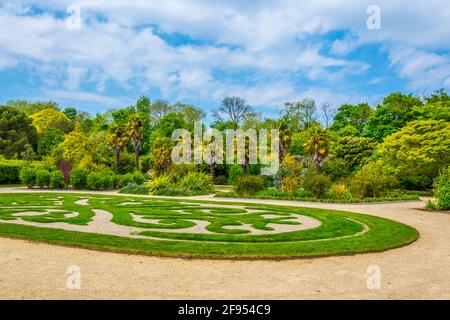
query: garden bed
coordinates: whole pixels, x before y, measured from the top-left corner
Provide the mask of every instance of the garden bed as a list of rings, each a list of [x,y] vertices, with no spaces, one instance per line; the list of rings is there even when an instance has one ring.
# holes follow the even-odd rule
[[[235,202],[231,203],[174,199],[156,199],[126,196],[51,193],[3,194],[0,198],[0,235],[41,241],[56,244],[76,246],[93,249],[165,256],[212,258],[276,259],[341,255],[381,251],[406,245],[417,239],[419,235],[415,229],[404,224],[373,216],[341,211],[284,206],[253,204]]]

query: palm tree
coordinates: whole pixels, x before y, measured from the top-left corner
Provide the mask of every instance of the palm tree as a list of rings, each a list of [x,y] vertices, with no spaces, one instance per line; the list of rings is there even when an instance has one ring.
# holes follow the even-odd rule
[[[308,137],[306,141],[303,146],[306,152],[310,153],[312,156],[312,161],[315,165],[318,172],[322,170],[323,163],[329,152],[331,147],[332,141],[330,133],[319,125],[314,125],[310,127],[306,131]]]
[[[112,147],[114,149],[115,153],[115,170],[117,175],[119,172],[119,168],[120,154],[123,150],[124,146],[126,145],[128,141],[128,136],[127,138],[126,133],[123,127],[117,125],[117,124],[113,123],[110,128],[110,131],[107,137],[107,141],[108,145]]]
[[[291,130],[287,117],[281,117],[276,123],[276,128],[278,129],[280,137],[279,138],[279,159],[280,163],[282,162],[291,144],[292,131]]]
[[[127,131],[133,143],[133,146],[135,154],[135,168],[139,170],[139,158],[141,150],[142,142],[142,141],[144,137],[143,122],[141,117],[138,113],[134,113],[129,119],[126,126]]]

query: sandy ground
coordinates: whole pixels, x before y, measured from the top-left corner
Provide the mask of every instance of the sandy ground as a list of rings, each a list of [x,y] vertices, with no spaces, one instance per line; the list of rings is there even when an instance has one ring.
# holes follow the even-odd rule
[[[338,257],[276,261],[233,261],[176,259],[109,253],[56,246],[20,240],[0,238],[0,299],[7,299],[450,299],[450,214],[439,212],[427,212],[420,210],[424,202],[411,202],[380,204],[348,205],[306,203],[281,201],[253,201],[260,202],[345,210],[385,217],[411,225],[420,231],[421,238],[409,246],[380,253]],[[66,289],[67,268],[73,264],[81,268],[81,289]],[[367,269],[371,266],[379,266],[381,273],[381,289],[367,289]]]

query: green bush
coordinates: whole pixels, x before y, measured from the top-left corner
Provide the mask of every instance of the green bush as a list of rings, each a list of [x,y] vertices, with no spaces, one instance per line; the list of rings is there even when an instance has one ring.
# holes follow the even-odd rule
[[[427,200],[425,206],[426,209],[431,210],[436,210],[436,206],[434,202],[431,200]]]
[[[0,163],[0,184],[12,184],[19,183],[20,181],[20,172],[23,167],[24,167],[25,163],[24,161],[16,160],[1,160]]]
[[[85,189],[87,186],[87,178],[88,174],[87,170],[86,170],[82,168],[77,168],[73,169],[70,175],[70,183],[74,189]]]
[[[191,192],[188,190],[184,188],[178,187],[174,185],[168,185],[167,187],[161,188],[156,191],[155,190],[152,194],[156,195],[167,196],[185,196],[198,195],[195,193]]]
[[[137,171],[133,173],[128,173],[120,176],[118,177],[119,183],[117,184],[121,187],[124,187],[128,185],[129,184],[133,184],[142,185],[145,181],[145,175]]]
[[[381,164],[377,162],[371,162],[363,167],[350,179],[349,188],[352,194],[361,199],[366,198],[375,198],[380,197],[386,194],[390,191],[394,189],[398,184],[397,180],[391,175],[384,174]]]
[[[135,159],[134,154],[126,152],[125,152],[121,154],[119,161],[119,174],[122,174],[131,173],[135,171]]]
[[[450,210],[450,165],[448,168],[440,172],[439,176],[435,179],[433,184],[435,196],[437,200],[436,203],[436,208],[440,210]]]
[[[333,199],[342,201],[346,200],[349,201],[353,199],[354,198],[352,194],[344,183],[335,183],[330,187],[329,194],[330,198]]]
[[[36,183],[36,169],[31,167],[26,167],[22,169],[20,173],[20,179],[21,183],[26,185],[28,188],[32,188]]]
[[[231,184],[235,184],[238,178],[243,176],[243,170],[241,166],[237,164],[230,165],[228,177],[228,182]]]
[[[334,158],[326,161],[325,162],[322,168],[322,173],[330,177],[330,178],[333,182],[348,177],[351,173],[351,171],[347,163],[342,159],[338,158]]]
[[[147,195],[148,193],[148,188],[144,185],[143,184],[129,183],[129,184],[119,190],[119,193],[130,194]]]
[[[150,193],[154,194],[167,187],[172,184],[172,179],[170,176],[166,175],[161,175],[157,177],[156,177],[148,182],[147,187]]]
[[[64,180],[64,176],[61,171],[57,170],[50,173],[50,187],[54,189],[59,189],[64,188],[65,184]]]
[[[264,177],[262,176],[245,176],[238,178],[235,184],[234,189],[236,193],[241,194],[251,195],[263,190],[265,188],[265,184]]]
[[[307,191],[311,192],[312,195],[317,198],[322,198],[326,193],[331,184],[331,179],[327,176],[323,174],[317,172],[316,168],[310,167],[305,176],[303,184],[303,188]]]
[[[200,172],[189,172],[182,177],[179,173],[175,175],[162,175],[155,177],[148,182],[147,186],[149,193],[157,195],[176,196],[185,196],[205,194],[214,192],[212,177],[208,174]]]
[[[190,172],[185,176],[181,179],[179,185],[183,188],[195,193],[214,193],[214,188],[213,183],[211,175],[201,172]]]
[[[88,174],[87,179],[87,185],[88,189],[93,190],[106,190],[114,187],[115,175],[113,172],[109,171],[102,171],[98,172],[92,172]]]
[[[249,175],[260,175],[261,173],[261,165],[259,164],[251,164],[248,166],[247,173]]]
[[[222,175],[218,176],[213,178],[214,184],[219,185],[225,185],[227,184],[227,180],[226,176]]]
[[[40,169],[36,171],[36,179],[35,183],[39,188],[43,188],[49,186],[50,184],[50,172],[46,170]]]

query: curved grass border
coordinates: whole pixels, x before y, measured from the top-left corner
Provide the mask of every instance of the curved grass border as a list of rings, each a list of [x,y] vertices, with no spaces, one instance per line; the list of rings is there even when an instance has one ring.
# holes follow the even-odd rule
[[[419,235],[417,230],[404,224],[383,218],[361,214],[334,210],[301,208],[326,214],[340,216],[356,220],[369,226],[369,231],[359,236],[320,241],[300,241],[268,243],[264,242],[241,243],[220,243],[201,241],[184,241],[168,240],[136,239],[110,235],[88,233],[58,229],[11,224],[0,222],[0,236],[38,241],[53,244],[79,247],[83,248],[124,253],[186,258],[245,259],[280,259],[317,257],[343,255],[350,255],[359,253],[378,252],[407,245],[418,239]],[[225,202],[172,199],[151,199],[157,201],[165,201],[189,203],[225,204],[230,205],[249,206],[249,203],[235,202]],[[251,203],[251,207],[267,208],[279,206],[256,204]],[[287,209],[297,209],[301,207],[282,206]],[[120,197],[142,199],[142,198],[117,195]],[[79,193],[73,195],[86,196],[94,196]],[[56,193],[47,193],[51,195],[65,195]]]

